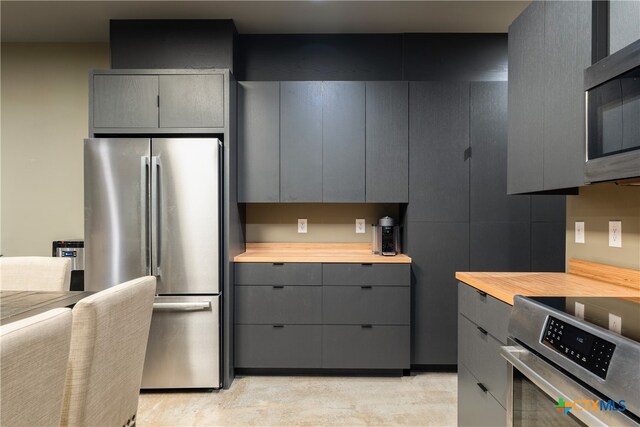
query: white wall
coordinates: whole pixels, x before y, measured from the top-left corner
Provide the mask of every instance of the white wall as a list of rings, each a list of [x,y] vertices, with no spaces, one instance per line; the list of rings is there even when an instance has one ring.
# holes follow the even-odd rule
[[[2,43],[1,60],[0,156],[0,249],[5,256],[35,255],[47,256],[51,254],[51,241],[83,237],[83,140],[88,134],[88,71],[93,68],[109,68],[109,49],[107,43]]]

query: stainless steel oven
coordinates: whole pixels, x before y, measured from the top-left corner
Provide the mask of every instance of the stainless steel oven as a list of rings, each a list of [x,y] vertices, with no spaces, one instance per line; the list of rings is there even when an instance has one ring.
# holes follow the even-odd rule
[[[541,298],[534,299],[517,296],[515,300],[509,326],[509,345],[501,348],[502,355],[509,363],[509,379],[507,405],[508,426],[640,426],[640,343],[631,338],[611,332],[586,319],[598,319],[598,324],[604,320],[603,314],[613,312],[629,324],[625,331],[634,338],[640,323],[640,305],[636,302],[626,300],[610,299],[604,303],[595,303],[592,298]],[[576,301],[585,311],[585,319],[575,317]]]
[[[586,153],[585,178],[587,182],[593,182],[640,177],[640,39],[630,45],[596,63],[585,70],[586,134]]]

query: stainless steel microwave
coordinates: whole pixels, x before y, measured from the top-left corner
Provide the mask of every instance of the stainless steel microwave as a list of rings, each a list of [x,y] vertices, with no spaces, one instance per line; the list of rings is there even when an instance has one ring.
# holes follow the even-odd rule
[[[586,152],[585,178],[588,183],[640,177],[640,39],[619,51],[603,59],[585,70]]]

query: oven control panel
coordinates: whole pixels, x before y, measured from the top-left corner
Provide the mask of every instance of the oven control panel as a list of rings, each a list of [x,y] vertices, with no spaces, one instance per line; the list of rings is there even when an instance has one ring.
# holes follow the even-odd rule
[[[615,350],[616,345],[609,342],[549,315],[542,340],[543,344],[547,345],[584,368],[599,376],[600,378],[605,379],[607,374],[611,359]]]

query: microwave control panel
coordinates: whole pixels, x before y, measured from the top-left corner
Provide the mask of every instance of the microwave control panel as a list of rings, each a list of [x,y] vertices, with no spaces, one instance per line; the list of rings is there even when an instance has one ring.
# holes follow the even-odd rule
[[[611,359],[615,350],[615,344],[609,342],[563,321],[557,319],[549,315],[542,339],[542,343],[552,348],[564,356],[603,379],[605,379],[610,365]]]

